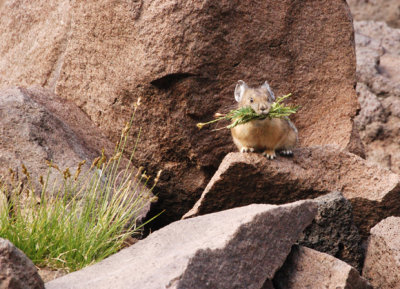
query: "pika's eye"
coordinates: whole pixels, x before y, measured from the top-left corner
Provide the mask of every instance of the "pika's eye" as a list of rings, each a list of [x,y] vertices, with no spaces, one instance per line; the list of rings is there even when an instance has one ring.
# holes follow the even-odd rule
[[[250,98],[250,102],[253,103],[254,101],[254,99],[252,98]]]

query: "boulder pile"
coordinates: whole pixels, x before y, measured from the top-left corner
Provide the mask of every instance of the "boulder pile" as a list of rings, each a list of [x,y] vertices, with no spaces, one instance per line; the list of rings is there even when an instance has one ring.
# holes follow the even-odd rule
[[[141,105],[135,116],[134,133],[130,142],[130,149],[135,145],[137,134],[141,131],[134,162],[137,167],[144,166],[147,172],[155,175],[158,170],[163,171],[155,191],[160,201],[152,207],[152,215],[166,209],[163,216],[152,223],[153,230],[181,218],[195,203],[227,152],[235,149],[227,129],[214,132],[210,129],[198,130],[195,123],[211,119],[215,112],[228,112],[234,103],[233,92],[237,80],[243,79],[250,85],[260,85],[267,80],[278,96],[292,93],[291,102],[303,107],[293,119],[299,129],[301,146],[333,144],[361,155],[362,149],[352,121],[358,109],[357,97],[354,90],[355,66],[354,38],[351,14],[345,2],[338,0],[318,2],[292,0],[251,2],[224,0],[218,2],[194,0],[189,4],[182,0],[149,0],[131,1],[87,0],[83,6],[80,2],[60,0],[25,2],[5,0],[0,9],[0,86],[43,86],[64,99],[72,100],[113,142],[118,141],[121,129],[130,118],[137,100],[141,98]],[[310,25],[311,20],[319,25]]]
[[[10,168],[21,176],[22,163],[29,169],[34,180],[48,171],[45,160],[52,161],[61,168],[74,167],[82,160],[87,160],[87,167],[105,148],[106,154],[112,152],[123,128],[135,112],[132,133],[128,141],[127,153],[135,149],[133,164],[152,176],[162,169],[155,191],[159,201],[150,208],[148,219],[165,209],[163,214],[150,223],[147,237],[101,262],[46,283],[46,288],[249,288],[260,289],[311,288],[395,288],[400,282],[397,272],[400,234],[397,229],[400,215],[400,31],[395,14],[396,1],[331,0],[327,1],[259,1],[107,0],[69,1],[65,0],[35,1],[0,0],[0,180],[7,175]],[[225,113],[235,107],[233,92],[239,78],[256,87],[267,80],[277,96],[292,93],[289,103],[302,106],[292,119],[299,132],[299,144],[292,157],[278,156],[276,160],[269,160],[258,153],[237,153],[229,132],[217,126],[198,130],[196,123],[210,120],[216,112]],[[0,240],[0,288],[43,288],[43,283],[34,268],[11,243]]]

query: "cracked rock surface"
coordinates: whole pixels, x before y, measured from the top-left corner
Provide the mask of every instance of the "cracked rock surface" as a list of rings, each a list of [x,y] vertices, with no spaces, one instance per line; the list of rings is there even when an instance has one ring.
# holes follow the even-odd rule
[[[359,271],[362,269],[363,255],[363,251],[361,247],[361,240],[358,229],[355,225],[353,219],[353,215],[351,202],[344,198],[340,192],[334,192],[314,199],[318,207],[318,213],[312,223],[303,233],[298,242],[300,245],[317,250],[317,251],[326,253],[339,259],[349,264]]]
[[[240,288],[257,289],[262,287],[266,279],[272,279],[276,271],[281,267],[295,242],[304,228],[309,225],[317,212],[316,205],[311,201],[307,200],[280,206],[260,204],[246,206],[181,221],[175,222],[153,233],[145,239],[96,264],[47,283],[46,289],[111,288],[141,288],[145,289],[172,288],[191,288],[196,289],[213,288]]]

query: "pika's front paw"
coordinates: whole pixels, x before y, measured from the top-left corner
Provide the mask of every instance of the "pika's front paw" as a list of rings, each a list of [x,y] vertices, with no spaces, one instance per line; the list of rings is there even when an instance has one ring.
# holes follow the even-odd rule
[[[272,160],[276,158],[276,155],[274,151],[267,150],[263,152],[263,156],[268,157],[266,158]]]
[[[254,148],[242,147],[240,151],[241,153],[254,152]]]
[[[283,150],[279,152],[281,153],[279,154],[286,156],[293,156],[293,154],[292,150]]]

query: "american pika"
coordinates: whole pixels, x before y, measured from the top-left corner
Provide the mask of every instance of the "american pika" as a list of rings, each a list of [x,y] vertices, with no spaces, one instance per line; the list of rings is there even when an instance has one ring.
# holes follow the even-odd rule
[[[284,155],[292,155],[292,148],[296,145],[298,138],[298,131],[292,122],[287,118],[267,118],[260,120],[253,120],[244,124],[238,125],[231,129],[233,140],[240,152],[248,152],[261,151],[269,159],[273,159],[276,157],[275,150]],[[267,82],[266,82],[258,88],[250,88],[244,81],[239,80],[236,86],[234,94],[235,99],[238,103],[238,108],[249,106],[258,114],[263,114],[267,115],[271,108],[271,104],[275,101],[275,96]]]

